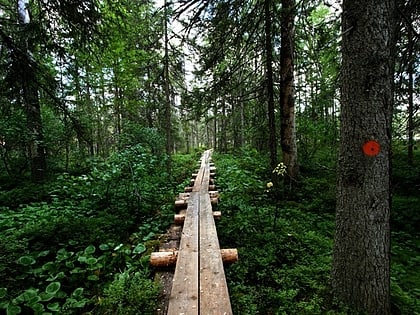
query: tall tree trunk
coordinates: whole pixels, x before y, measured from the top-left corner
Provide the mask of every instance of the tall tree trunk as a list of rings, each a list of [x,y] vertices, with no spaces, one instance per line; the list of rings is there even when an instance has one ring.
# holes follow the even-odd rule
[[[166,143],[166,154],[168,155],[167,164],[168,172],[171,168],[171,161],[170,156],[172,152],[172,121],[171,117],[172,113],[171,98],[170,88],[169,67],[169,49],[168,26],[168,4],[166,0],[164,2],[164,65],[164,82],[165,104],[165,119]]]
[[[268,116],[269,140],[270,161],[271,169],[274,170],[278,163],[277,158],[277,148],[276,125],[275,121],[274,100],[273,68],[272,64],[273,62],[273,51],[272,28],[272,23],[271,12],[272,4],[271,0],[264,0],[265,20],[265,47],[266,85]],[[273,175],[272,181],[276,181],[278,178]]]
[[[221,110],[222,110],[220,118],[220,137],[219,142],[220,148],[219,148],[221,152],[226,153],[227,151],[227,126],[226,107],[226,103],[225,96],[221,96],[221,106],[222,106]]]
[[[213,131],[214,129],[213,136],[213,148],[216,149],[217,149],[218,144],[217,137],[218,131],[217,133],[218,123],[218,117],[217,108],[217,104],[215,104],[213,110]]]
[[[294,62],[293,58],[294,48],[294,30],[295,4],[295,0],[282,0],[281,30],[280,71],[280,98],[281,120],[281,143],[283,159],[283,163],[287,166],[287,173],[286,180],[297,177],[299,171],[297,159],[297,149],[295,123],[294,81]]]
[[[122,89],[118,86],[120,85],[119,66],[117,61],[115,61],[114,64],[113,74],[114,94],[114,113],[115,125],[115,129],[114,133],[116,136],[115,142],[112,144],[115,145],[117,150],[121,149],[120,148],[120,139],[122,132],[122,101],[123,103]]]
[[[336,223],[332,275],[333,290],[338,299],[358,310],[371,314],[385,315],[390,314],[390,229],[389,225],[390,207],[390,162],[395,36],[395,13],[394,0],[343,0],[343,8],[342,29],[341,122],[340,128],[341,138],[338,169]]]
[[[46,150],[44,140],[40,105],[37,85],[36,80],[35,66],[31,57],[32,45],[27,37],[21,40],[21,48],[24,55],[21,66],[22,72],[21,78],[22,84],[23,99],[25,104],[27,131],[28,132],[27,147],[28,155],[30,163],[32,180],[35,182],[40,182],[45,179],[47,166],[46,159]],[[30,22],[29,8],[28,10],[29,2],[26,0],[18,0],[18,11],[19,23],[23,31],[23,35],[24,37]]]
[[[414,122],[414,68],[415,58],[413,52],[413,37],[411,28],[408,28],[408,40],[409,50],[408,55],[409,53],[408,60],[408,103],[407,112],[408,116],[407,123],[407,134],[408,138],[407,149],[407,153],[408,161],[409,165],[413,165],[413,159],[414,137],[414,127],[415,129]]]

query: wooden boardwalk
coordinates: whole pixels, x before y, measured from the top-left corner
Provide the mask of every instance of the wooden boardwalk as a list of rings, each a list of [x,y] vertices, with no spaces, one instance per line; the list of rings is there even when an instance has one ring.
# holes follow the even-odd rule
[[[172,315],[228,315],[232,313],[229,295],[225,277],[223,262],[217,234],[209,191],[211,149],[204,152],[201,161],[201,165],[188,198],[186,210],[183,215],[183,227],[176,259],[176,265],[167,314]]]

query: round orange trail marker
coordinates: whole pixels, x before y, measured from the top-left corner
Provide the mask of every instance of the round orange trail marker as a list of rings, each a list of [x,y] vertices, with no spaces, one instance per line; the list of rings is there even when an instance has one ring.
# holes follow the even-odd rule
[[[369,140],[371,141],[367,141],[363,146],[363,151],[365,155],[373,157],[374,156],[378,155],[380,151],[380,145],[377,141],[373,140]]]

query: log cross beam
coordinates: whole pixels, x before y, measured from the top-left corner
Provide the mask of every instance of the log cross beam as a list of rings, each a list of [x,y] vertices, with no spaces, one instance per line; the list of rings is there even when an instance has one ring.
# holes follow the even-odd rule
[[[195,178],[188,200],[188,204],[185,214],[179,248],[174,258],[176,265],[167,314],[172,315],[184,314],[188,315],[221,314],[232,315],[232,310],[222,261],[227,259],[221,256],[226,252],[220,250],[209,191],[211,150],[206,150],[202,156],[200,169]],[[237,250],[233,249],[234,255],[237,255]]]

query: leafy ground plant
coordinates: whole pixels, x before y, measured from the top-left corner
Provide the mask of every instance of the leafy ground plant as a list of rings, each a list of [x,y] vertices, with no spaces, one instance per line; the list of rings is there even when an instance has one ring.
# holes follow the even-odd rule
[[[334,223],[334,180],[331,180],[331,172],[320,169],[305,169],[291,196],[279,194],[274,198],[264,191],[271,171],[262,164],[267,159],[243,151],[238,155],[214,155],[218,171],[217,183],[221,192],[221,201],[217,208],[224,214],[218,225],[219,240],[222,246],[238,248],[240,258],[238,262],[226,268],[226,272],[234,314],[323,314],[335,315],[355,314],[351,309],[335,301],[331,295],[330,280]],[[405,315],[420,314],[419,295],[419,272],[417,266],[419,261],[418,238],[407,218],[415,218],[419,216],[407,204],[414,204],[412,197],[398,195],[393,208],[392,280],[392,305],[394,314]],[[407,182],[407,177],[400,176],[402,181]]]

